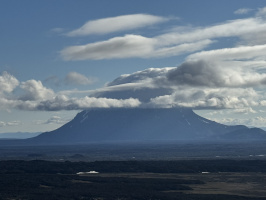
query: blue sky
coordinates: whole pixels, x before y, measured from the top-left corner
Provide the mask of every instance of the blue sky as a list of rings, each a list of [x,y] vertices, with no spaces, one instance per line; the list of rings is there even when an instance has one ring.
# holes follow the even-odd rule
[[[0,133],[21,131],[36,132],[53,130],[72,119],[80,110],[97,107],[163,107],[184,106],[193,108],[198,114],[222,123],[264,127],[266,120],[265,106],[266,60],[264,53],[266,49],[266,14],[265,1],[257,0],[235,0],[215,1],[209,0],[199,1],[191,0],[177,1],[173,0],[141,1],[104,0],[98,1],[51,0],[41,1],[27,0],[23,1],[3,0],[0,3],[0,56]]]

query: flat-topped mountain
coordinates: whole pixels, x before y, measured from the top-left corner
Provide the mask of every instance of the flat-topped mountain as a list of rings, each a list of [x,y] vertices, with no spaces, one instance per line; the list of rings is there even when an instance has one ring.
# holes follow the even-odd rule
[[[241,125],[235,126],[227,126],[204,118],[194,113],[191,109],[183,108],[114,108],[110,109],[96,109],[86,110],[78,113],[74,119],[61,127],[53,131],[43,133],[36,137],[26,140],[27,143],[36,144],[69,144],[101,142],[119,142],[128,141],[135,142],[154,141],[158,142],[168,141],[183,140],[187,141],[200,140],[254,140],[266,139],[266,132],[261,129],[255,128],[250,128]]]

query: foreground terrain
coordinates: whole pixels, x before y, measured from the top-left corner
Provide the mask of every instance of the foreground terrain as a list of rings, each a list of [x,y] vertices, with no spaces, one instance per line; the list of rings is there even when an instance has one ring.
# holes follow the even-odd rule
[[[264,160],[266,157],[266,141],[256,142],[219,142],[221,143],[211,141],[209,142],[198,142],[190,143],[179,141],[175,141],[171,142],[167,141],[164,143],[149,143],[145,142],[141,143],[93,143],[89,145],[56,145],[44,146],[40,145],[30,146],[0,146],[0,160],[31,160],[36,159],[40,160],[59,161],[67,160],[74,161],[99,161],[108,160],[116,161],[139,160],[170,160],[203,159],[240,159],[244,160],[253,159],[260,159]]]
[[[104,199],[167,199],[187,199],[191,200],[198,199],[219,199],[236,200],[266,199],[266,160],[190,160],[168,161],[107,161],[85,162],[73,162],[67,161],[61,162],[34,160],[30,161],[10,160],[8,161],[0,161],[0,199]],[[78,173],[81,172],[89,172],[96,171],[100,173]]]

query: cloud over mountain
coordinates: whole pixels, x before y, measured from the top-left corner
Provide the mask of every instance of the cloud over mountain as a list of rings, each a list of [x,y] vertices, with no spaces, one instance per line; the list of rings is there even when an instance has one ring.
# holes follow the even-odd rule
[[[129,34],[124,36],[118,36],[102,41],[75,46],[71,46],[62,50],[61,54],[65,60],[93,60],[131,58],[148,58],[165,57],[190,53],[182,64],[174,68],[148,69],[130,74],[122,75],[102,88],[98,89],[91,93],[91,96],[101,98],[124,99],[132,98],[137,99],[141,102],[141,107],[171,107],[176,106],[189,107],[195,109],[234,109],[239,111],[254,112],[254,107],[264,106],[266,97],[261,91],[265,87],[266,81],[266,64],[265,47],[266,39],[265,35],[266,29],[266,8],[262,8],[257,10],[253,17],[236,19],[223,22],[207,26],[198,27],[188,26],[182,27],[176,26],[162,33],[153,33],[153,36]],[[231,48],[224,48],[208,50],[203,50],[214,44],[225,40],[230,38],[233,42]],[[238,9],[234,14],[246,14],[252,11],[251,9]]]
[[[159,69],[153,68],[127,75],[122,75],[109,84],[104,88],[95,91],[94,95],[100,97],[125,98],[138,98],[143,102],[142,106],[163,107],[177,107],[175,106],[189,107],[195,109],[243,109],[251,111],[253,106],[262,106],[265,98],[265,96],[257,89],[265,86],[266,74],[264,70],[266,66],[264,61],[261,57],[261,51],[251,53],[247,58],[250,65],[242,61],[245,54],[232,54],[232,49],[225,49],[220,51],[226,55],[231,53],[231,57],[221,56],[217,55],[217,61],[211,59],[197,60],[196,59],[200,53],[204,59],[204,54],[210,54],[214,52],[207,52],[207,51],[189,56],[187,60],[179,66],[174,68],[163,68]],[[219,50],[216,51],[217,54],[219,54]]]
[[[60,52],[65,60],[92,60],[134,58],[149,58],[164,57],[189,53],[182,64],[176,67],[164,68],[152,68],[130,74],[122,75],[101,88],[89,91],[90,95],[79,97],[70,96],[75,92],[81,95],[82,91],[62,91],[56,92],[45,86],[41,81],[29,80],[21,83],[13,76],[5,72],[0,77],[0,102],[11,107],[26,110],[76,110],[97,107],[189,107],[195,109],[237,109],[238,111],[253,112],[255,107],[266,105],[265,100],[266,96],[263,92],[266,82],[266,39],[265,35],[266,29],[266,8],[262,8],[252,17],[227,21],[207,26],[199,27],[188,26],[184,27],[173,27],[163,32],[152,33],[148,36],[132,33],[86,44],[67,47]],[[89,21],[80,28],[68,33],[69,36],[82,36],[94,34],[105,34],[131,30],[165,22],[170,18],[141,14],[135,14]],[[71,85],[90,85],[93,80],[81,74],[71,71],[62,82]],[[213,44],[223,41],[223,39],[234,39],[229,49],[223,47],[210,50],[205,48]],[[19,88],[19,96],[13,91]],[[248,12],[245,10],[239,10],[238,13]],[[54,76],[52,80],[57,80]],[[116,26],[109,25],[116,24]]]
[[[103,107],[107,108],[112,107],[187,107],[195,109],[233,109],[244,110],[252,112],[254,106],[264,106],[266,97],[260,92],[260,88],[264,88],[266,83],[266,65],[264,52],[266,45],[256,45],[254,46],[242,46],[215,50],[203,51],[192,54],[187,57],[184,63],[176,67],[160,68],[152,68],[130,74],[122,75],[103,87],[89,92],[91,96],[79,97],[71,97],[71,92],[69,93],[62,91],[57,93],[50,89],[43,86],[40,81],[32,80],[21,83],[22,95],[18,98],[6,98],[4,103],[19,109],[28,110],[76,110]],[[79,84],[88,83],[88,79],[82,75],[77,73],[70,73],[67,77],[69,82],[79,81]],[[19,82],[13,77],[7,73],[3,76],[9,80],[11,87],[8,91],[11,92]]]

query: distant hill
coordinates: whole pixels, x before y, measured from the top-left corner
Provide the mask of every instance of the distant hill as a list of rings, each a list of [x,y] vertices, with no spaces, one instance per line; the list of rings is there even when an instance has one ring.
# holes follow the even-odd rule
[[[176,141],[219,140],[232,141],[241,140],[266,140],[266,133],[264,130],[256,128],[250,128],[241,125],[235,126],[227,126],[204,118],[194,113],[191,109],[183,108],[114,108],[112,109],[96,109],[86,110],[78,113],[74,119],[61,127],[53,131],[43,133],[33,138],[25,140],[26,143],[31,144],[66,144],[89,143],[98,142],[96,143],[113,142],[121,142],[126,141],[135,142],[154,141],[158,142],[171,141]]]
[[[0,133],[0,140],[3,139],[24,139],[34,137],[42,133],[40,132],[36,133],[24,132],[15,132],[13,133]]]

